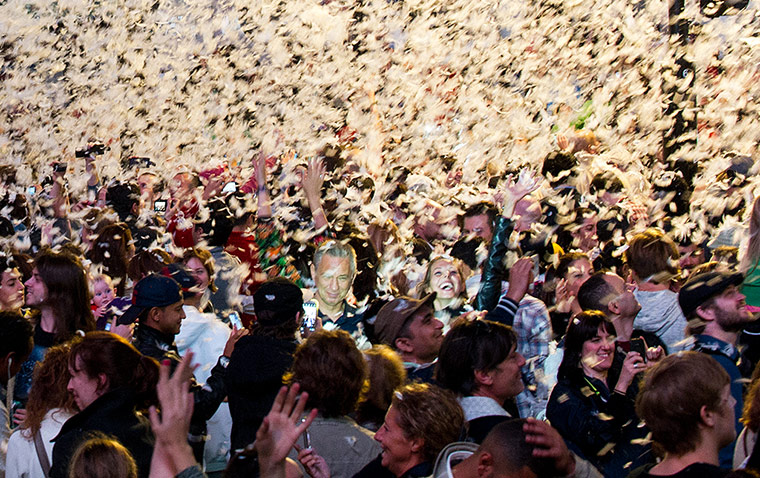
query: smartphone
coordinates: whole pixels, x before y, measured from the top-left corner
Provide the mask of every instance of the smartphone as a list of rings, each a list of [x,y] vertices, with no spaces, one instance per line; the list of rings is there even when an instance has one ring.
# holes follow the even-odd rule
[[[642,338],[632,338],[630,342],[631,344],[631,351],[639,353],[645,362],[647,361],[646,351],[648,347],[644,339]]]
[[[63,162],[57,162],[53,164],[53,168],[54,172],[66,172],[67,170],[67,163]]]
[[[29,186],[27,189],[27,195],[32,196],[34,196],[36,193],[36,186]]]
[[[154,212],[159,213],[164,213],[166,212],[167,202],[166,200],[158,200],[154,201]]]
[[[310,436],[308,429],[303,432],[301,436],[302,442],[302,449],[311,449]]]
[[[226,184],[222,190],[223,193],[232,193],[237,191],[238,189],[237,183],[235,181],[231,181]]]
[[[13,400],[9,414],[10,420],[10,424],[9,424],[11,429],[15,429],[19,425],[14,422],[13,417],[16,411],[20,409],[25,409],[25,405],[21,401],[15,400]]]
[[[303,317],[303,321],[301,326],[301,330],[302,336],[315,331],[316,325],[316,321],[318,313],[318,303],[314,300],[304,302],[303,307],[304,313]]]
[[[229,321],[230,323],[233,327],[234,328],[239,330],[244,328],[244,326],[237,312],[231,312],[228,316]]]

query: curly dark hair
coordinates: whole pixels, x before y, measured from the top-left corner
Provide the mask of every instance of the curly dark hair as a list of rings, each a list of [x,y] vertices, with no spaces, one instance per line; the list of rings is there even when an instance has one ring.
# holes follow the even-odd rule
[[[399,416],[399,425],[406,437],[410,439],[421,438],[424,443],[422,447],[422,456],[425,461],[433,461],[444,447],[457,440],[464,424],[464,413],[453,393],[434,385],[419,383],[413,383],[400,388],[395,392],[391,407],[397,411]]]
[[[48,411],[57,408],[65,412],[73,413],[77,411],[73,396],[67,390],[70,374],[68,368],[70,351],[73,340],[50,348],[46,353],[43,361],[38,363],[34,368],[32,384],[26,406],[26,417],[21,426],[24,436],[31,439],[38,431],[45,416]]]
[[[328,331],[323,329],[313,334],[296,350],[292,367],[283,380],[287,384],[299,383],[302,391],[309,393],[307,408],[317,408],[324,417],[329,418],[345,416],[355,410],[360,396],[365,387],[367,376],[367,365],[361,353],[348,333],[341,330]]]

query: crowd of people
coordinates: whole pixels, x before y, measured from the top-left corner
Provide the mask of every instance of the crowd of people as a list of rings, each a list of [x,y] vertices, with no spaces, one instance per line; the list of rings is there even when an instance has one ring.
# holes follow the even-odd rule
[[[0,316],[1,465],[6,477],[102,477],[296,476],[327,477],[648,476],[700,477],[755,476],[760,470],[760,451],[755,445],[760,423],[760,328],[753,321],[760,308],[760,200],[750,196],[754,161],[739,155],[707,186],[698,165],[685,161],[661,162],[652,184],[630,186],[630,172],[586,160],[604,146],[588,132],[558,142],[562,148],[540,160],[541,168],[490,177],[486,184],[462,184],[462,171],[452,166],[441,185],[397,164],[376,178],[339,147],[301,163],[296,155],[254,155],[251,178],[225,166],[164,172],[149,158],[128,158],[115,179],[100,176],[101,144],[89,144],[80,152],[88,175],[86,191],[70,187],[68,163],[60,162],[35,184],[20,184],[11,166],[2,166]],[[709,224],[711,236],[699,241],[682,231],[698,223]],[[723,209],[692,199],[720,195]]]

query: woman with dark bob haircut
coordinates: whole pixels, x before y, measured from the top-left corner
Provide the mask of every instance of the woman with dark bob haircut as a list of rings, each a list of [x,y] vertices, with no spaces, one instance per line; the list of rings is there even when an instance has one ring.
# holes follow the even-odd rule
[[[159,371],[158,361],[143,355],[123,338],[107,332],[89,332],[82,340],[72,344],[68,366],[70,374],[68,389],[80,411],[63,425],[54,445],[50,478],[66,477],[70,460],[77,448],[95,432],[114,437],[131,453],[135,460],[140,477],[148,477],[153,448],[153,436],[149,421],[139,412],[157,403],[156,390]]]
[[[571,449],[588,460],[607,476],[625,476],[629,470],[652,460],[647,447],[631,441],[645,437],[646,429],[637,426],[639,421],[635,414],[634,403],[635,395],[629,389],[637,373],[644,370],[647,364],[637,352],[629,352],[624,359],[619,378],[615,384],[607,385],[607,375],[615,357],[614,327],[600,311],[584,311],[570,321],[565,339],[564,356],[558,372],[558,382],[551,394],[547,407],[547,418],[563,437]]]

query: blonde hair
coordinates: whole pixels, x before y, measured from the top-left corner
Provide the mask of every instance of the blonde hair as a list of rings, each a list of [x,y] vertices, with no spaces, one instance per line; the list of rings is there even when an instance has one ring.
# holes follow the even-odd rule
[[[118,441],[103,434],[89,439],[81,444],[74,453],[69,468],[68,478],[137,478],[137,465],[130,452]]]

